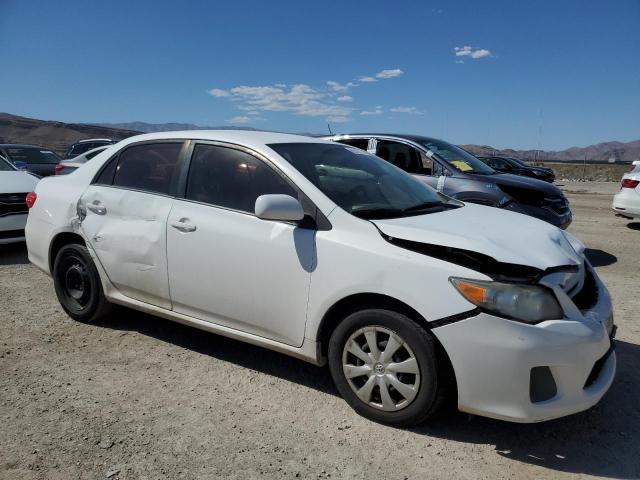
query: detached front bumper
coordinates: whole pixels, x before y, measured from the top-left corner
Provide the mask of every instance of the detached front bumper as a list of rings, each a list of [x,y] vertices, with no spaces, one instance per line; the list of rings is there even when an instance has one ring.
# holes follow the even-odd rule
[[[616,360],[612,337],[615,332],[610,295],[595,273],[591,271],[597,287],[597,300],[588,310],[584,310],[580,319],[566,320],[552,320],[533,325],[508,320],[485,313],[434,329],[434,333],[448,354],[456,375],[458,391],[458,406],[461,411],[504,420],[526,423],[545,421],[586,410],[596,404],[608,390],[615,376]]]

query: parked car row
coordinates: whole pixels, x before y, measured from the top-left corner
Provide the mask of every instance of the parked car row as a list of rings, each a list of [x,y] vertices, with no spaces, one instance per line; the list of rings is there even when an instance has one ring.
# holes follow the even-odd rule
[[[10,144],[0,144],[0,156],[11,162],[16,168],[27,170],[41,177],[49,176],[54,174],[67,173],[73,169],[74,164],[65,164],[65,168],[58,167],[62,160],[57,154],[50,150],[36,145]],[[86,139],[73,144],[68,149],[64,159],[69,160],[98,148],[105,148],[117,142],[110,139]],[[84,157],[84,161],[91,157]],[[80,161],[75,163],[78,164],[83,163]]]
[[[27,172],[19,170],[10,162],[0,155],[0,245],[24,241],[25,237],[24,230],[27,218],[28,210],[28,202],[27,197],[34,191],[39,178]]]
[[[499,172],[461,148],[443,141],[428,137],[412,135],[364,134],[351,134],[327,137],[334,141],[362,149],[374,154],[413,175],[421,181],[451,197],[467,202],[491,206],[530,215],[548,222],[563,229],[567,228],[573,219],[568,200],[559,188],[541,180]]]
[[[612,306],[608,292],[585,255],[583,243],[550,223],[566,226],[571,217],[565,199],[547,183],[499,173],[458,147],[427,137],[387,135],[352,135],[321,139],[267,132],[196,131],[155,133],[133,137],[101,152],[71,175],[42,179],[30,194],[26,236],[30,261],[51,276],[61,307],[76,321],[96,322],[118,304],[295,356],[315,364],[328,364],[338,391],[360,415],[395,426],[415,425],[429,418],[450,398],[462,411],[517,422],[543,421],[587,409],[597,403],[612,384],[616,368]],[[553,222],[538,220],[546,210]]]

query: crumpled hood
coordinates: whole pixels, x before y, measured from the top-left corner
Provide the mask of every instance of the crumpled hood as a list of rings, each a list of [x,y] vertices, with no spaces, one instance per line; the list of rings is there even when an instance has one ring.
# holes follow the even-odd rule
[[[28,173],[23,171],[0,171],[0,194],[21,193],[28,193],[34,190],[39,179]]]
[[[490,256],[500,262],[530,266],[543,270],[553,267],[581,264],[581,259],[560,229],[543,221],[522,214],[474,204],[466,204],[463,207],[425,215],[371,221],[385,234],[397,239],[468,250]]]

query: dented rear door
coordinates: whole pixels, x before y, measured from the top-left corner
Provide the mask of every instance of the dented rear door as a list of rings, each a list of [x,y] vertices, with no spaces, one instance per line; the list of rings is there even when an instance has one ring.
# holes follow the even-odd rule
[[[171,308],[168,286],[166,250],[166,222],[174,199],[159,195],[104,186],[91,185],[81,199],[86,209],[86,217],[81,224],[81,228],[112,283],[123,294],[131,298],[169,309]]]

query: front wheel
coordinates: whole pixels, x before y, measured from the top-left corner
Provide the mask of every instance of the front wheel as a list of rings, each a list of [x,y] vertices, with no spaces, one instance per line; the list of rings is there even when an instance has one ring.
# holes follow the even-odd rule
[[[374,421],[400,427],[412,426],[421,423],[434,414],[440,404],[442,389],[438,381],[438,358],[435,341],[428,331],[404,315],[393,311],[378,309],[368,309],[352,313],[340,323],[331,336],[328,353],[329,367],[336,386],[343,397],[357,413]]]
[[[61,305],[67,314],[75,320],[87,323],[94,322],[106,316],[111,311],[112,305],[105,299],[99,274],[87,249],[84,245],[76,244],[70,244],[62,247],[56,255],[53,268],[53,277],[56,294]]]

